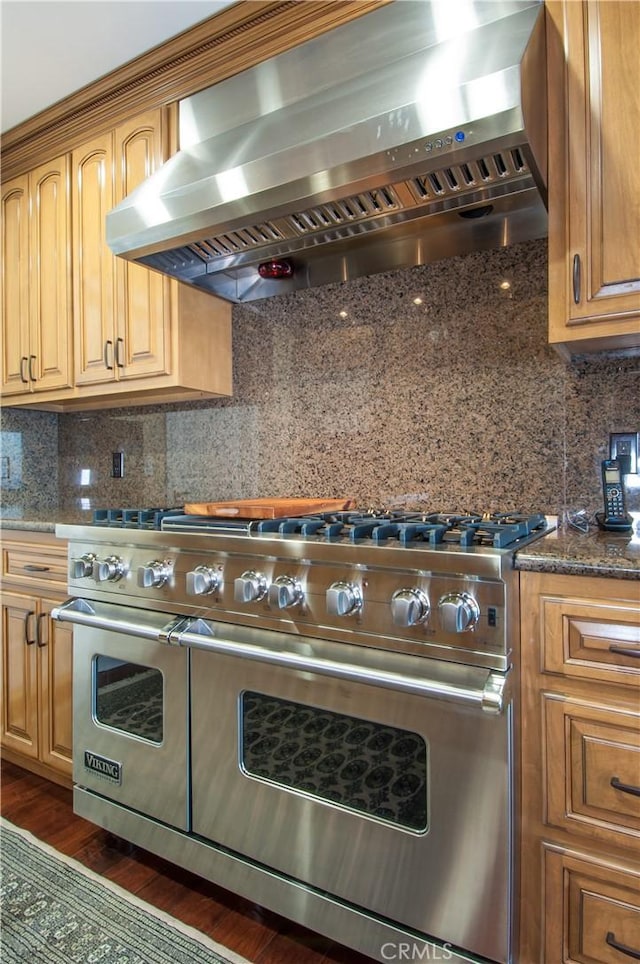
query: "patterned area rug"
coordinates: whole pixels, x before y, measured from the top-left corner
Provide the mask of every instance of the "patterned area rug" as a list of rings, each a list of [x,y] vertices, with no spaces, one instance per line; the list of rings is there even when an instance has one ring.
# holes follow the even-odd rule
[[[249,964],[246,960],[212,941],[207,936],[167,915],[38,840],[31,834],[0,818],[0,849],[1,869],[0,906],[1,910],[0,955],[3,964],[46,962],[65,964]]]

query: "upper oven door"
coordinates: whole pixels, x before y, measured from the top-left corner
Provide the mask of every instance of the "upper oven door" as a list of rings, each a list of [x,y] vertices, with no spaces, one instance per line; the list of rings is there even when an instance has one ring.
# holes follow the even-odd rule
[[[188,651],[164,645],[157,640],[171,616],[94,603],[90,614],[62,612],[63,618],[72,617],[74,622],[73,775],[75,784],[178,828],[187,830],[189,826],[188,786]],[[93,626],[78,624],[82,618],[95,621]]]
[[[338,644],[216,625],[212,639],[192,651],[192,799],[194,832],[263,864],[383,916],[467,948],[498,962],[508,960],[511,826],[510,763],[511,707],[490,714],[468,697],[474,677],[480,689],[487,672]],[[385,673],[415,672],[417,666],[428,691],[430,665],[434,669],[433,690],[446,696],[441,698],[394,689]],[[342,670],[357,656],[360,680],[343,678]],[[243,657],[243,634],[249,642]]]

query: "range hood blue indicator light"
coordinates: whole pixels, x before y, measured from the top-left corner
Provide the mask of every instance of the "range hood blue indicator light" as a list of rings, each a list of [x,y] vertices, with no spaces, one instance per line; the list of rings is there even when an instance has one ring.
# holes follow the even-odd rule
[[[465,139],[465,133],[462,131],[457,131],[454,136],[455,136],[455,140],[458,142],[463,142]]]

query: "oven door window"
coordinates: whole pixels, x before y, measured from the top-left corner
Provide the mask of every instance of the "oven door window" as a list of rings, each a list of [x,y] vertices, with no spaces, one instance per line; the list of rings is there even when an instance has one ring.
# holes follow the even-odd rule
[[[94,656],[93,673],[94,719],[103,725],[156,744],[161,744],[163,740],[163,677],[160,671],[150,667],[127,662],[102,655]]]
[[[415,832],[424,832],[428,829],[427,774],[427,744],[421,736],[413,732],[246,690],[240,697],[241,734],[240,739],[241,765],[246,774],[295,791],[303,793]]]

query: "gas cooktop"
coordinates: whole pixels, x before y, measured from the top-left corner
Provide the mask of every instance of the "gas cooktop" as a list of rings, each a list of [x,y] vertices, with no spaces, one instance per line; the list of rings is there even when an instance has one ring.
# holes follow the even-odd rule
[[[544,534],[550,527],[548,519],[540,512],[505,511],[501,512],[430,512],[387,510],[355,510],[263,520],[226,519],[210,516],[189,515],[178,509],[149,508],[145,509],[105,509],[94,512],[94,526],[160,530],[170,532],[197,532],[203,534],[242,534],[294,537],[315,541],[360,543],[364,541],[378,545],[446,547],[457,546],[463,549],[479,546],[500,549],[519,546],[524,540]]]

